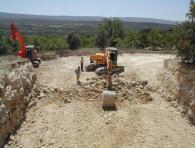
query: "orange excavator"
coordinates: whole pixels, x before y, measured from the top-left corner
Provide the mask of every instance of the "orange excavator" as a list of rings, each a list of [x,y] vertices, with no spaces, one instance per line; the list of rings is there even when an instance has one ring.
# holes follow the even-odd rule
[[[41,65],[41,60],[42,59],[38,58],[37,53],[37,51],[33,45],[31,45],[25,46],[25,44],[23,38],[20,33],[15,24],[13,23],[11,23],[11,37],[14,43],[14,47],[16,48],[16,41],[18,41],[20,46],[20,48],[18,52],[18,56],[21,58],[28,58],[31,62],[34,68],[38,68],[39,66],[40,63]]]
[[[119,66],[117,62],[118,56],[118,49],[114,47],[108,47],[104,49],[104,52],[97,53],[94,55],[90,55],[90,64],[86,65],[85,68],[86,71],[89,72],[95,71],[96,74],[100,76],[106,74],[108,74],[108,68],[109,60],[110,60],[112,68],[112,74],[119,74],[123,72],[124,72],[124,66]]]

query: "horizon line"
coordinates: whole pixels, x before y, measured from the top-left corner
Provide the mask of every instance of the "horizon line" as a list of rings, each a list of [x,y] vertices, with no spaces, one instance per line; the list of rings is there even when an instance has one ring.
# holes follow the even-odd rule
[[[0,11],[0,13],[6,13],[13,14],[24,15],[28,15],[43,16],[58,17],[68,16],[69,17],[92,17],[107,18],[115,18],[113,17],[120,18],[138,18],[149,19],[160,20],[174,22],[183,22],[186,20],[172,20],[168,19],[154,18],[147,17],[135,16],[100,16],[92,15],[94,16],[86,15],[67,15],[63,14],[65,15],[46,14],[40,14],[24,13],[20,13],[8,12],[4,12]]]

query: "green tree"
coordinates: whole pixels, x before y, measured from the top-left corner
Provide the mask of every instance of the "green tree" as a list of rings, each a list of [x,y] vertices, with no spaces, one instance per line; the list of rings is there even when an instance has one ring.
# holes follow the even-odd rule
[[[151,29],[145,29],[141,31],[140,30],[139,35],[140,45],[139,46],[143,48],[149,47],[150,46],[149,39],[148,37],[150,32],[151,32]]]
[[[34,45],[38,50],[43,51],[53,50],[54,51],[64,50],[64,49],[68,48],[68,45],[64,37],[62,36],[48,36],[32,35],[34,36],[29,36],[25,37],[25,43],[28,44]]]
[[[95,41],[94,36],[87,35],[83,35],[80,37],[81,41],[81,47],[90,48],[94,47]]]
[[[2,47],[3,45],[3,34],[4,33],[0,32],[0,55],[4,54],[4,51]]]
[[[149,44],[152,48],[152,49],[156,50],[157,47],[161,47],[162,43],[163,36],[160,30],[154,29],[150,31],[148,35],[148,38]]]
[[[133,31],[132,29],[128,29],[127,34],[126,34],[124,39],[123,42],[123,46],[127,48],[128,47],[129,49],[129,47],[133,49],[134,48],[138,46],[139,42],[139,38],[138,33]]]
[[[118,40],[124,36],[124,32],[123,28],[122,23],[119,19],[120,18],[113,18],[112,22],[110,23],[112,24],[108,23],[111,25],[110,33],[109,31],[109,36],[108,36],[110,40],[109,39],[110,46],[115,46],[118,42]]]
[[[38,48],[39,50],[40,44],[36,38],[33,38],[33,44],[37,50]]]
[[[102,23],[102,25],[101,23],[97,29],[96,34],[96,44],[97,46],[102,48],[106,46],[116,46],[116,45],[119,41],[124,35],[124,31],[123,27],[122,22],[119,18],[114,18],[110,19],[104,19]]]
[[[69,33],[67,38],[67,42],[69,46],[70,49],[76,49],[80,48],[81,44],[80,38],[79,38],[78,34],[74,33]]]
[[[106,47],[107,45],[108,47],[108,32],[104,29],[102,25],[100,25],[97,31],[96,36],[95,43],[97,46],[102,48],[102,49]]]
[[[180,26],[180,31],[178,33],[178,38],[177,47],[178,55],[183,61],[192,62],[194,65],[195,63],[195,25],[194,21],[195,13],[195,4],[193,0],[191,0],[190,6],[189,13],[188,15],[191,20],[191,21],[186,22],[181,25]]]
[[[175,48],[178,40],[178,35],[180,31],[180,27],[175,27],[171,29],[170,28],[167,32],[166,31],[163,35],[162,43],[164,48],[172,49]]]
[[[181,29],[179,33],[178,44],[177,42],[178,56],[180,56],[181,57],[183,61],[190,61],[194,63],[195,63],[195,23],[185,22],[187,23],[184,23],[181,27]]]
[[[0,32],[0,55],[2,55],[6,53],[6,52],[3,48],[3,34],[4,33]]]
[[[13,43],[11,39],[7,37],[4,36],[2,42],[3,40],[2,48],[1,46],[2,50],[2,53],[5,54],[16,54],[16,53],[19,49],[19,45],[16,41],[16,45],[17,46],[13,47]]]

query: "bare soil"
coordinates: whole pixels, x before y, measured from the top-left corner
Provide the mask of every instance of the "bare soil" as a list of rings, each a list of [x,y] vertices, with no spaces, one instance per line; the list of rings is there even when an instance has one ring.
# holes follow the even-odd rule
[[[10,140],[5,147],[22,147],[26,148],[35,147],[66,147],[70,148],[81,147],[85,148],[98,147],[114,148],[117,147],[145,147],[149,148],[154,147],[164,148],[173,147],[182,148],[184,147],[195,148],[195,127],[191,125],[184,117],[166,102],[161,96],[159,92],[161,85],[157,78],[158,74],[165,70],[163,67],[164,59],[174,58],[174,56],[166,54],[122,54],[119,58],[119,65],[125,65],[125,72],[122,74],[122,78],[127,81],[148,81],[147,91],[149,92],[153,99],[153,100],[147,103],[142,103],[135,101],[133,97],[131,99],[117,100],[121,103],[117,103],[117,111],[104,111],[101,107],[101,99],[100,92],[97,92],[96,99],[89,99],[94,97],[93,96],[81,95],[78,93],[86,93],[80,89],[86,83],[97,76],[93,73],[82,72],[81,78],[82,86],[76,86],[76,77],[74,71],[80,63],[80,56],[73,56],[55,59],[55,60],[43,62],[39,69],[36,69],[38,80],[42,87],[51,94],[51,89],[62,90],[56,95],[44,96],[40,99],[36,99],[36,104],[27,111],[26,119],[16,133],[10,137]],[[71,99],[64,102],[62,102],[59,93],[69,89],[74,89],[77,95],[69,94]],[[84,57],[86,63],[88,62],[88,58]],[[135,91],[134,89],[130,90],[131,92]]]

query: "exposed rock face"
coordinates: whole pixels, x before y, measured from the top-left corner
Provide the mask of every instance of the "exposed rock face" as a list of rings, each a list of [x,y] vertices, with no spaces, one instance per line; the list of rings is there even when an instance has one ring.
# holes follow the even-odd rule
[[[31,98],[31,93],[33,89],[33,85],[35,84],[36,78],[36,74],[34,73],[31,65],[23,63],[23,64],[16,63],[14,67],[12,68],[11,68],[0,77],[0,147],[2,147],[5,141],[5,140],[9,135],[11,133],[20,125],[25,116],[26,108]]]
[[[195,76],[194,67],[192,64],[186,63],[180,63],[177,59],[174,59],[170,60],[165,60],[164,67],[168,70],[162,75],[161,79],[162,78],[161,80],[166,89],[164,92],[165,93],[169,95],[166,95],[166,100],[169,102],[176,102],[177,104],[177,106],[181,112],[185,114],[191,119],[194,124],[195,122]]]

